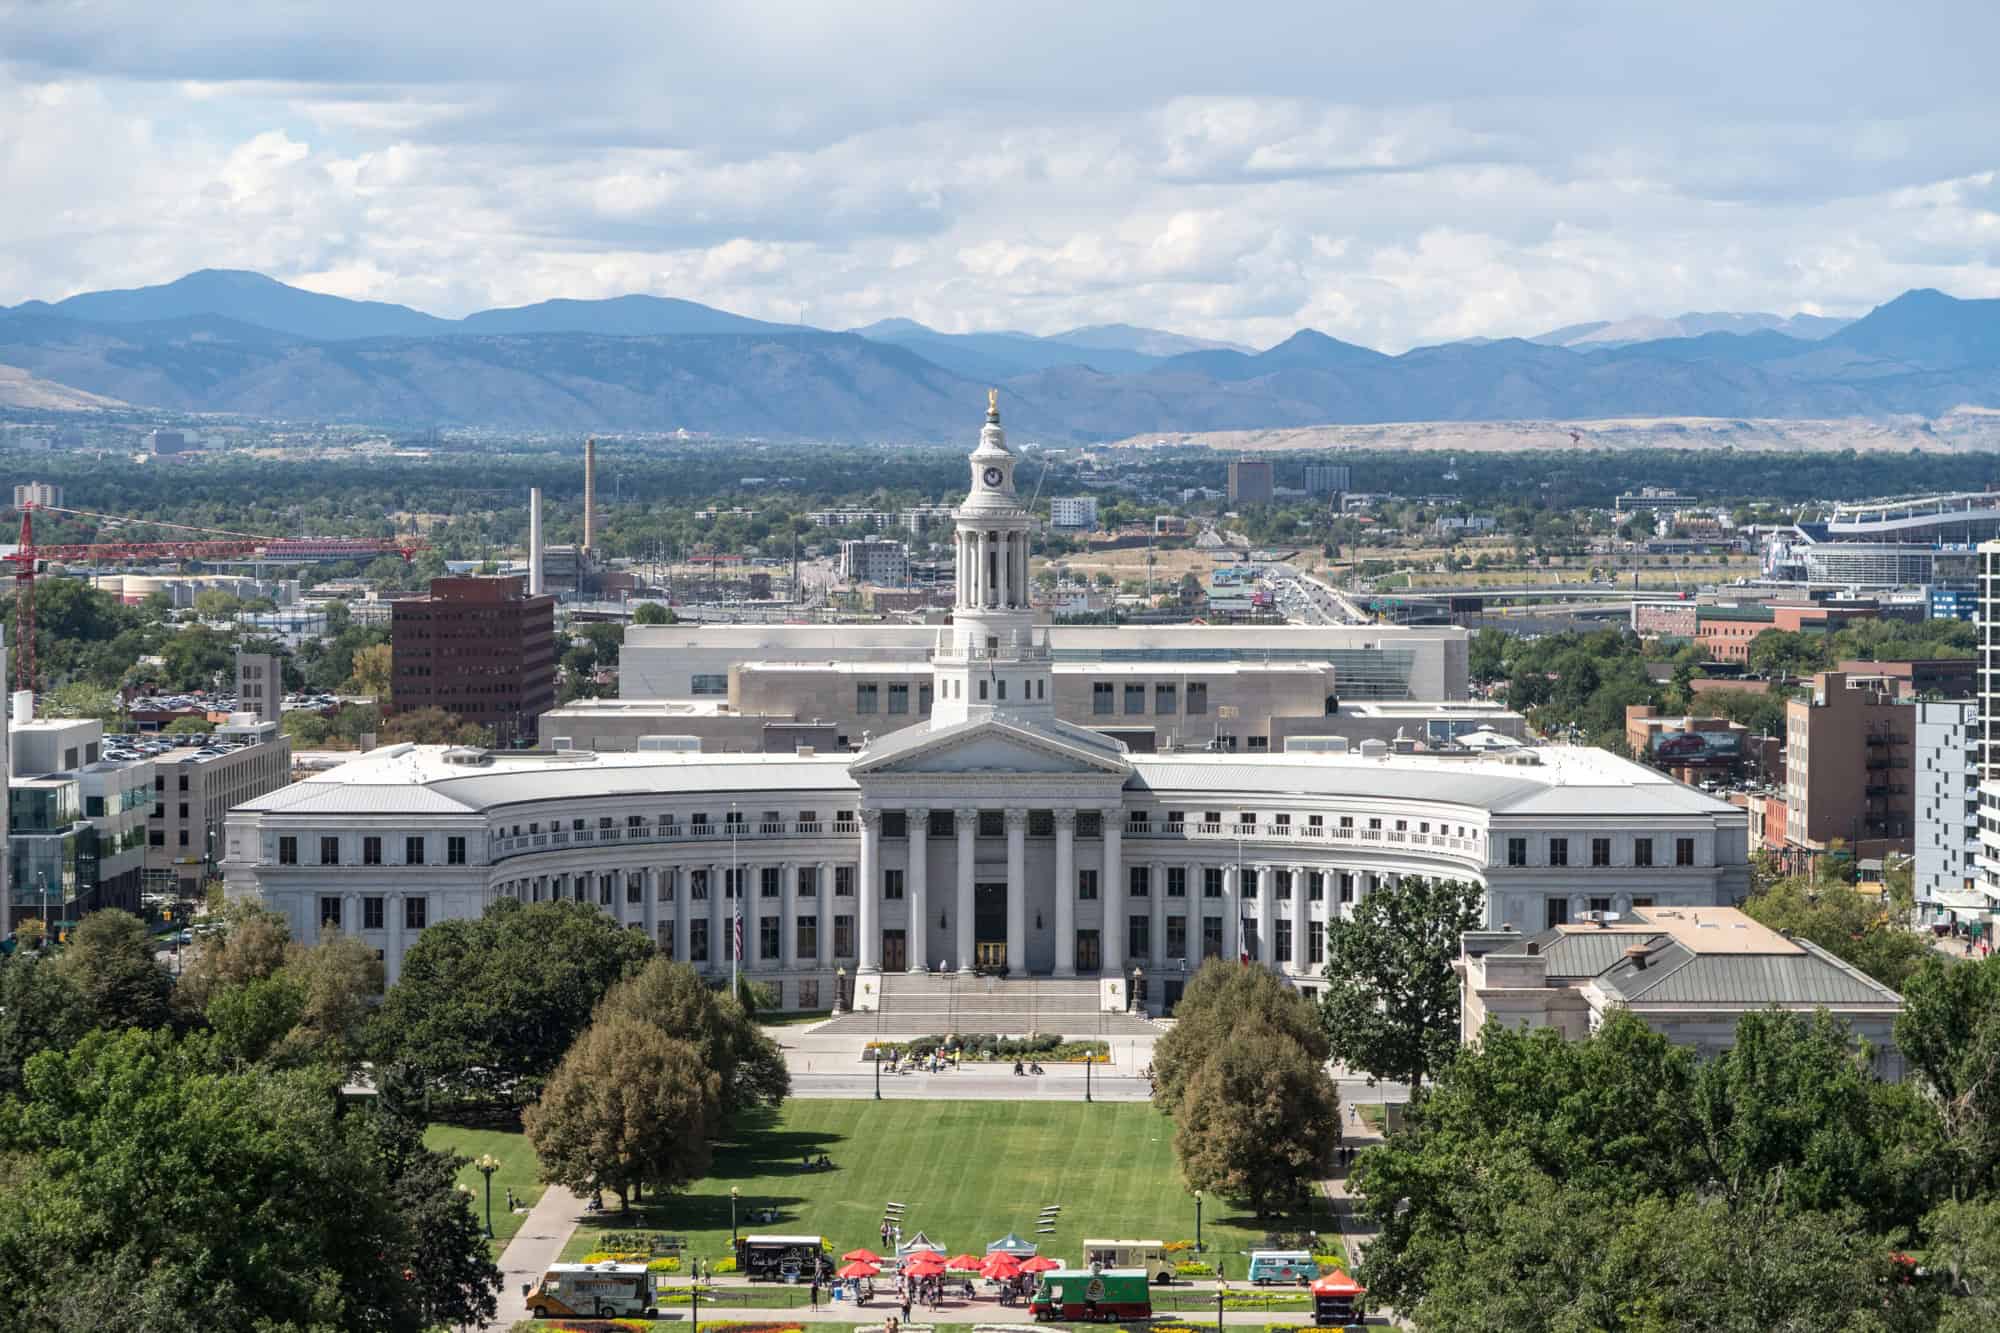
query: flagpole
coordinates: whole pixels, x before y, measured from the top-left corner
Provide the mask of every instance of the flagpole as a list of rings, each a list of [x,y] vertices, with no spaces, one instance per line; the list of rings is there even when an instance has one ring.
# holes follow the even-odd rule
[[[740,831],[740,818],[736,803],[731,803],[732,861],[731,867],[733,922],[731,945],[731,980],[730,995],[735,998],[739,993],[739,971],[742,937],[742,903],[743,887],[741,883],[738,853],[738,839]]]

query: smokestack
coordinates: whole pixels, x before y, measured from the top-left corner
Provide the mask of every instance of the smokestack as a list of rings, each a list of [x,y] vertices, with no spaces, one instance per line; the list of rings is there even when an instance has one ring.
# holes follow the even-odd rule
[[[587,552],[592,548],[594,540],[595,512],[595,438],[588,438],[585,445],[584,464],[584,501],[582,549]]]
[[[528,564],[528,592],[539,597],[544,591],[543,572],[542,498],[541,488],[530,488],[530,522]]]

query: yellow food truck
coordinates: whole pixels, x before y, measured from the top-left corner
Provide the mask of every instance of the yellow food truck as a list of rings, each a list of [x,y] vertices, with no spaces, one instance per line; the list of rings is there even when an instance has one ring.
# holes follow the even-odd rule
[[[595,1264],[559,1263],[550,1265],[539,1284],[533,1287],[525,1301],[530,1314],[538,1318],[565,1316],[607,1318],[626,1316],[656,1318],[658,1313],[654,1303],[652,1277],[645,1264],[608,1262]]]
[[[1083,1252],[1082,1263],[1085,1267],[1095,1266],[1104,1269],[1143,1269],[1150,1282],[1157,1284],[1171,1283],[1175,1276],[1175,1258],[1166,1250],[1164,1241],[1139,1239],[1085,1239],[1082,1245]]]

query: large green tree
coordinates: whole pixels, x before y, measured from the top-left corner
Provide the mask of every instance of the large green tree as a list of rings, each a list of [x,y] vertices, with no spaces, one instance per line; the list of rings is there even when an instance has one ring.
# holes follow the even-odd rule
[[[612,985],[642,967],[655,948],[641,933],[624,928],[593,905],[570,902],[527,904],[501,898],[478,919],[446,921],[426,929],[404,958],[400,975],[370,1023],[369,1045],[378,1063],[400,1062],[447,1094],[519,1105],[532,1101]]]
[[[1933,956],[1911,975],[1904,988],[1904,1008],[1895,1021],[1895,1040],[1913,1079],[1927,1091],[1936,1109],[1940,1131],[1951,1160],[1955,1193],[1991,1190],[2000,1167],[2000,956],[1973,961],[1949,961]]]
[[[77,988],[49,956],[30,952],[0,956],[0,1096],[19,1090],[27,1059],[43,1050],[67,1048],[89,1030],[90,1022]]]
[[[1170,1115],[1177,1114],[1188,1084],[1214,1051],[1234,1040],[1239,1032],[1277,1032],[1291,1039],[1314,1063],[1325,1063],[1330,1049],[1311,1002],[1269,970],[1212,958],[1194,974],[1175,1009],[1175,1026],[1154,1045],[1154,1105]]]
[[[253,903],[238,901],[225,906],[219,932],[211,932],[184,968],[174,987],[173,1002],[183,1012],[203,1013],[213,993],[222,988],[273,975],[285,963],[290,944],[289,925],[284,917]]]
[[[722,1110],[726,1116],[755,1106],[775,1105],[789,1093],[790,1081],[781,1049],[752,1022],[737,1000],[710,987],[690,965],[655,957],[634,975],[612,987],[597,1010],[595,1022],[627,1018],[647,1023],[669,1036],[692,1043],[706,1067],[718,1074]]]
[[[1835,878],[1788,877],[1762,884],[1742,905],[1745,912],[1766,926],[1809,940],[1900,993],[1921,964],[1934,955],[1924,938],[1885,917],[1880,908]]]
[[[1333,1058],[1376,1077],[1418,1083],[1448,1062],[1459,1046],[1459,980],[1452,965],[1460,950],[1460,934],[1479,925],[1483,912],[1481,891],[1475,883],[1409,875],[1379,884],[1355,906],[1351,918],[1335,918],[1327,924],[1327,988],[1320,1005]]]
[[[1324,1067],[1283,1032],[1266,1028],[1240,1032],[1212,1051],[1190,1078],[1180,1105],[1174,1144],[1187,1185],[1246,1202],[1262,1217],[1280,1213],[1327,1173],[1341,1134],[1338,1093]]]
[[[73,929],[57,965],[78,992],[88,1024],[93,1027],[156,1026],[167,1019],[173,978],[155,959],[153,943],[143,923],[129,913],[113,908],[90,913]]]
[[[611,1017],[591,1025],[576,1042],[522,1120],[540,1161],[543,1179],[583,1192],[608,1187],[618,1193],[624,1209],[640,1188],[679,1189],[705,1173],[710,1163],[710,1139],[719,1127],[721,1082],[690,1043],[670,1037],[648,1022],[626,1017]]]

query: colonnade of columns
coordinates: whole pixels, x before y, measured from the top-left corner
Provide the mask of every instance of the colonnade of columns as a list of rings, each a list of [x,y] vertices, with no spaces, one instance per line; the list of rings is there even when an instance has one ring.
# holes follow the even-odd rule
[[[957,534],[957,606],[968,607],[1019,608],[1029,606],[1030,596],[1028,532],[1004,529],[964,529]]]

